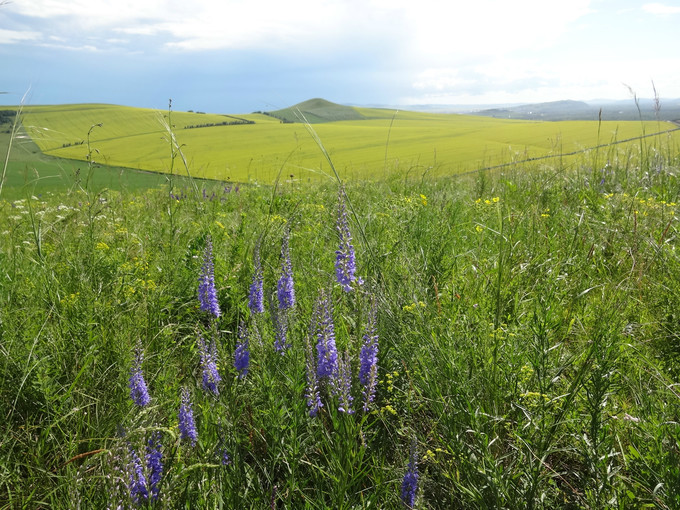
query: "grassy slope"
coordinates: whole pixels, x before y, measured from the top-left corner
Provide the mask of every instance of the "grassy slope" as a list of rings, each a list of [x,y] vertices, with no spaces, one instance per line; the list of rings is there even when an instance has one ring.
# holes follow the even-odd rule
[[[268,112],[276,118],[283,119],[289,122],[302,122],[303,117],[308,122],[314,124],[318,123],[331,122],[350,120],[361,120],[365,118],[360,109],[352,107],[336,104],[320,98],[315,98],[284,109]]]
[[[92,194],[80,192],[0,205],[0,438],[0,508],[116,507],[129,501],[125,468],[130,447],[142,454],[153,429],[160,431],[165,466],[159,508],[269,508],[272,500],[277,508],[399,508],[400,485],[414,444],[420,473],[417,508],[679,508],[680,401],[675,384],[680,376],[678,218],[680,160],[657,159],[651,146],[645,157],[588,169],[588,181],[563,167],[520,166],[472,178],[349,184],[347,192],[357,216],[350,215],[359,273],[366,281],[362,290],[347,294],[334,283],[337,191],[335,184],[246,187],[219,200],[194,199],[171,200],[166,192]],[[319,289],[331,291],[337,348],[351,352],[355,415],[337,412],[338,401],[322,386],[323,409],[315,419],[307,416],[304,346]],[[271,312],[255,316],[247,308],[254,247],[260,241],[265,289],[275,290],[283,228],[289,227],[297,302],[290,324],[291,350],[284,357],[275,352]],[[222,314],[219,322],[220,396],[211,396],[202,390],[196,331],[210,338],[213,325],[198,308],[197,286],[207,234],[214,243],[216,287]],[[357,358],[372,297],[378,301],[379,368],[377,396],[368,413],[362,413]],[[239,381],[232,366],[238,322],[257,323],[263,340],[252,339],[250,373]],[[142,369],[152,396],[152,405],[140,410],[129,399],[128,379],[137,340],[145,351]],[[196,447],[179,440],[177,419],[181,386],[190,388],[199,433]],[[223,467],[219,453],[226,446],[232,463]]]
[[[393,110],[355,109],[366,119],[321,123],[314,126],[341,174],[348,179],[381,178],[395,170],[442,175],[465,171],[514,159],[560,153],[636,136],[644,129],[647,133],[674,127],[665,123],[603,122],[598,136],[598,123],[582,121],[553,123],[494,119],[469,116],[399,112],[392,124]],[[282,124],[276,119],[262,114],[246,114],[239,117],[255,121],[254,125],[222,126],[184,130],[184,126],[204,122],[222,122],[223,116],[172,112],[173,130],[194,176],[237,181],[272,182],[285,163],[284,175],[293,174],[302,180],[315,180],[328,169],[316,145],[301,124]],[[31,107],[26,110],[24,126],[45,153],[61,157],[83,159],[87,155],[83,145],[61,147],[66,143],[83,141],[92,125],[102,123],[91,134],[92,147],[99,151],[97,158],[102,163],[168,173],[171,165],[168,133],[164,126],[168,112],[105,105],[72,106],[60,107]],[[185,173],[176,159],[174,173]]]
[[[55,157],[42,153],[38,146],[22,128],[13,142],[1,198],[9,199],[24,198],[33,195],[39,195],[46,192],[57,192],[69,190],[80,184],[84,186],[88,173],[87,163],[81,160]],[[89,185],[96,189],[107,188],[117,190],[157,187],[167,181],[165,176],[128,168],[94,165]],[[9,125],[0,125],[0,153],[4,159],[9,141]]]

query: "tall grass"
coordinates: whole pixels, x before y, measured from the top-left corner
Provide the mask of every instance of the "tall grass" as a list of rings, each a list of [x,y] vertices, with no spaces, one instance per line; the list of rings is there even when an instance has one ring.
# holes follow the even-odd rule
[[[53,197],[0,202],[0,412],[3,418],[0,448],[0,507],[7,508],[393,508],[405,507],[400,491],[405,473],[419,472],[415,508],[677,508],[680,504],[679,396],[676,384],[680,371],[680,262],[676,251],[679,193],[677,151],[643,146],[644,154],[609,155],[606,170],[591,167],[604,158],[585,156],[573,168],[525,164],[506,167],[499,173],[449,179],[394,177],[380,183],[344,182],[358,267],[363,283],[347,293],[334,279],[338,182],[306,186],[283,182],[275,188],[248,186],[182,192],[177,186],[140,192],[79,189]],[[324,407],[312,418],[307,404],[309,351],[315,353],[314,307],[321,289],[330,297],[338,357],[350,364],[353,415],[339,410],[340,397],[328,382],[318,385]],[[361,410],[359,352],[374,301],[379,341],[377,394],[367,413]],[[156,501],[140,499],[129,489],[135,455],[149,484],[152,476],[145,457],[150,439],[158,436],[164,465]],[[215,285],[222,314],[217,319],[199,309],[198,281],[208,238],[213,244]],[[297,303],[285,312],[278,307],[275,286],[281,271],[281,240],[288,231]],[[203,391],[199,334],[208,342],[215,339],[220,394]],[[142,408],[131,400],[128,384],[138,345],[144,355],[141,367],[152,401]],[[257,243],[265,286],[265,313],[252,313],[247,305]],[[198,438],[195,447],[181,437],[178,420],[183,387],[193,408]],[[232,360],[242,322],[249,330],[250,367],[246,378],[239,378]],[[290,348],[283,355],[275,350],[273,315],[284,316]]]

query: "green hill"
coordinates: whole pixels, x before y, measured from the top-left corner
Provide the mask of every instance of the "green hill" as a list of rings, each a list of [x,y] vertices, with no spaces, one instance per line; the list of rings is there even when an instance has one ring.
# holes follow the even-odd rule
[[[194,177],[243,182],[272,183],[281,171],[305,180],[326,179],[328,169],[316,142],[299,123],[283,123],[274,116],[262,114],[241,114],[234,116],[173,111],[170,119],[166,111],[107,105],[26,106],[22,118],[23,129],[44,155],[87,162],[88,158],[87,136],[89,131],[90,150],[96,164],[184,175],[188,172]],[[504,119],[475,116],[426,113],[346,107],[320,99],[295,105],[310,122],[320,122],[313,127],[343,179],[381,179],[391,171],[426,172],[433,175],[449,175],[530,158],[563,155],[605,143],[634,139],[644,130],[646,134],[676,129],[671,123],[611,121],[546,122]],[[607,150],[607,159],[614,158],[615,152],[628,150],[623,143]],[[680,141],[680,130],[666,136]],[[168,132],[168,120],[172,123],[173,145]],[[351,120],[339,120],[342,115],[357,117]],[[181,148],[183,159],[176,152]]]
[[[320,98],[316,98],[302,102],[290,107],[265,113],[286,122],[303,122],[305,118],[309,123],[320,123],[353,120],[360,120],[366,118],[353,107],[340,105]]]

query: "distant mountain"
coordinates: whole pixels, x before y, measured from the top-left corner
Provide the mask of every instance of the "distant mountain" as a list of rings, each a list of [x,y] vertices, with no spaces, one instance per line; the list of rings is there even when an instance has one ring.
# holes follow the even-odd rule
[[[481,110],[473,114],[478,115],[501,118],[526,119],[549,120],[560,120],[597,117],[598,113],[597,109],[582,101],[563,100],[550,102],[520,105],[501,108],[494,108]]]
[[[499,108],[482,109],[473,113],[475,115],[503,118],[530,120],[558,121],[563,120],[599,120],[601,110],[602,120],[657,120],[680,120],[680,99],[659,99],[659,108],[657,112],[655,100],[639,98],[636,105],[634,99],[613,101],[603,100],[597,100],[586,102],[569,100],[510,106]]]
[[[377,104],[360,106],[364,107],[383,108],[395,110],[405,110],[432,113],[453,113],[513,119],[554,121],[567,120],[598,120],[600,109],[602,109],[602,120],[657,120],[657,114],[655,100],[647,98],[638,98],[637,106],[633,99],[623,100],[616,100],[598,99],[586,101],[579,101],[567,100],[527,104],[514,103],[498,104],[427,104],[405,105],[385,105]],[[680,121],[680,99],[661,98],[659,102],[658,119],[666,121]]]
[[[363,115],[357,111],[354,107],[337,104],[320,98],[314,98],[283,109],[262,113],[279,119],[283,122],[299,122],[320,123],[347,120],[359,120],[364,119]]]

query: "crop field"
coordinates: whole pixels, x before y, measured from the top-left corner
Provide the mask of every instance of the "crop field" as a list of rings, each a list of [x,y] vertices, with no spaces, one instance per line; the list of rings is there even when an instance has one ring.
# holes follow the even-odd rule
[[[279,174],[306,182],[324,180],[331,172],[317,144],[302,123],[281,122],[278,118],[259,113],[229,116],[189,112],[170,112],[106,105],[26,107],[23,123],[24,128],[45,155],[86,161],[89,155],[100,164],[184,175],[188,172],[194,177],[243,182],[272,183]],[[335,106],[306,110],[314,130],[325,147],[341,177],[348,180],[381,179],[397,172],[415,175],[451,175],[509,162],[552,155],[566,154],[600,145],[675,129],[674,124],[662,122],[602,121],[538,122],[348,107]],[[677,132],[663,134],[664,142],[680,140]],[[289,121],[293,115],[290,108],[279,115]],[[626,143],[603,151],[624,151]]]
[[[164,184],[167,180],[167,175],[127,168],[99,165],[90,172],[86,161],[45,155],[20,126],[12,140],[11,149],[1,196],[7,199],[18,199],[46,193],[57,193],[75,189],[89,181],[92,188],[100,189],[106,188],[114,190],[155,188]],[[0,154],[6,155],[10,143],[12,123],[0,124]],[[178,177],[180,183],[184,180]]]

